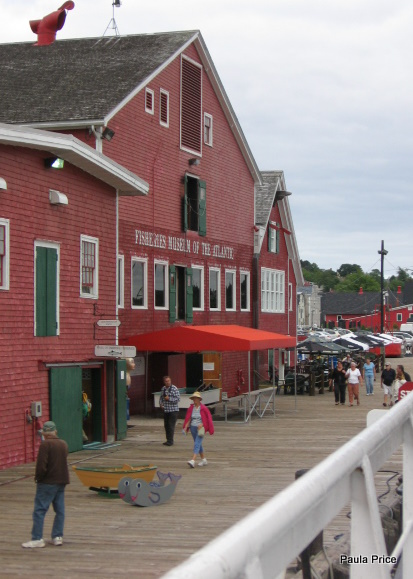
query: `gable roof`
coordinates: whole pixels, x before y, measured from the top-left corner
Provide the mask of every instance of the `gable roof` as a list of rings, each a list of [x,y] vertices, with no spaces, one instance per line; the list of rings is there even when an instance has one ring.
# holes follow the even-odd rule
[[[262,185],[257,185],[255,191],[255,224],[260,227],[261,231],[260,242],[260,251],[262,248],[262,243],[264,238],[264,234],[269,222],[272,209],[275,203],[275,199],[277,191],[285,191],[286,187],[283,171],[261,171],[262,181]],[[284,233],[288,254],[292,262],[297,286],[302,286],[304,282],[296,237],[293,224],[288,197],[282,199],[277,201],[277,205],[280,214],[281,226],[290,233]]]
[[[47,46],[35,46],[31,43],[0,44],[0,92],[2,99],[0,110],[0,122],[28,125],[57,130],[67,128],[106,125],[115,113],[139,92],[171,62],[193,43],[209,78],[229,124],[255,182],[260,182],[260,174],[252,154],[199,30],[125,36],[61,40]]]
[[[354,292],[328,292],[321,295],[321,308],[322,314],[359,315],[367,314],[372,312],[380,307],[381,299],[381,292],[365,292],[361,294]],[[397,296],[393,291],[388,291],[387,304],[393,308],[401,305]]]
[[[64,159],[65,160],[118,190],[120,195],[146,195],[149,190],[149,185],[133,173],[104,155],[70,135],[65,135],[33,128],[12,126],[0,123],[0,144],[24,147],[30,149],[41,150]]]

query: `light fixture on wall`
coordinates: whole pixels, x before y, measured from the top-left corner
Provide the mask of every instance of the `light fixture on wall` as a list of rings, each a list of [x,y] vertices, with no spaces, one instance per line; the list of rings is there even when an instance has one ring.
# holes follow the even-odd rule
[[[7,183],[4,178],[1,178],[0,176],[0,190],[7,190]]]
[[[44,160],[44,166],[47,168],[59,169],[63,169],[64,165],[64,160],[58,157],[50,157],[45,159]]]
[[[287,191],[279,190],[276,193],[275,202],[283,200],[286,197],[291,195],[292,193]]]
[[[200,159],[198,158],[190,158],[188,162],[190,166],[198,166],[200,163]]]
[[[115,134],[115,131],[114,131],[108,127],[106,127],[103,129],[102,136],[103,138],[108,141],[111,141]]]

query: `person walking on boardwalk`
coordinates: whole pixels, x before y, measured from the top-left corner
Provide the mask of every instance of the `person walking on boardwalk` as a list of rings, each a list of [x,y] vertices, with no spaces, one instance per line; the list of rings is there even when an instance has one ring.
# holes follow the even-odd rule
[[[351,406],[353,406],[353,399],[356,399],[358,405],[360,405],[359,392],[359,386],[362,379],[361,374],[354,361],[352,361],[349,368],[346,373],[346,376],[348,380],[349,404]]]
[[[391,399],[392,392],[391,390],[394,379],[395,381],[396,375],[395,370],[391,368],[391,364],[386,361],[385,368],[382,372],[381,377],[381,386],[384,391],[384,397],[383,406],[386,407],[388,406],[389,398],[390,395],[390,403]]]
[[[331,377],[333,381],[334,386],[335,404],[340,405],[338,404],[345,405],[346,391],[347,382],[346,379],[346,372],[341,361],[337,361],[337,366],[332,372]]]
[[[37,485],[34,503],[32,535],[32,540],[22,544],[22,548],[41,548],[46,546],[43,536],[43,529],[45,516],[52,503],[55,514],[51,535],[53,545],[59,546],[63,544],[63,534],[65,515],[64,493],[66,485],[69,484],[69,474],[67,462],[68,446],[66,442],[58,438],[55,422],[48,421],[44,425],[42,431],[44,439],[39,448],[36,464],[35,479]]]
[[[179,410],[180,393],[177,387],[173,385],[170,376],[164,376],[163,381],[163,386],[161,390],[160,401],[160,406],[164,413],[164,425],[166,436],[166,442],[162,443],[166,446],[172,446],[174,443],[174,435],[177,418],[178,418]]]
[[[368,396],[374,394],[373,390],[374,382],[376,378],[376,373],[374,364],[369,357],[366,357],[366,360],[363,366],[363,378],[365,383],[366,389],[366,395]]]
[[[398,398],[399,388],[404,384],[407,382],[404,372],[402,370],[402,366],[398,365],[396,368],[396,376],[394,381],[392,385],[392,389],[390,406],[398,402]]]
[[[192,459],[188,461],[188,465],[193,469],[195,466],[195,461],[198,454],[200,455],[201,460],[198,464],[198,466],[206,466],[208,463],[205,457],[203,446],[204,436],[207,431],[210,435],[214,435],[214,427],[212,417],[210,411],[205,405],[201,404],[202,397],[199,392],[195,392],[190,398],[194,403],[188,408],[183,425],[183,431],[185,434],[190,430],[194,441],[193,454]]]

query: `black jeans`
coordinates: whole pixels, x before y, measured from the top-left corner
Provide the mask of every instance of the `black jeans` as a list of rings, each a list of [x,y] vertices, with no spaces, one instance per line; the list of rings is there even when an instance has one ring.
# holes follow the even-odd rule
[[[334,383],[335,403],[341,402],[339,403],[343,404],[345,403],[346,393],[346,384],[345,382],[340,384]]]
[[[174,411],[172,412],[164,412],[164,425],[166,434],[166,438],[168,443],[173,444],[174,440],[174,434],[176,422],[178,417],[178,411]]]

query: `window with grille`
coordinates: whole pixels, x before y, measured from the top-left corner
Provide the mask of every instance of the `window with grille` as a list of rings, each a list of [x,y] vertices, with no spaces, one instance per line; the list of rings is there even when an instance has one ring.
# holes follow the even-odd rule
[[[169,127],[169,94],[166,90],[160,89],[160,124],[165,127]]]
[[[250,311],[250,272],[240,272],[240,307],[241,311]]]
[[[154,115],[154,91],[148,88],[146,88],[145,93],[145,111],[150,114]]]
[[[204,143],[209,146],[212,146],[213,142],[213,119],[211,115],[206,113],[204,113]]]
[[[132,309],[138,308],[145,309],[147,308],[147,259],[132,258],[131,292],[131,305]]]
[[[279,233],[278,224],[274,222],[270,222],[268,229],[268,250],[269,252],[278,254],[279,252]]]
[[[196,63],[182,56],[181,63],[181,148],[196,153],[200,154],[202,145],[201,121],[202,97],[202,67]]]
[[[284,313],[285,309],[285,272],[265,268],[261,268],[261,312]]]
[[[98,298],[98,239],[85,236],[81,236],[81,296],[85,297]]]

